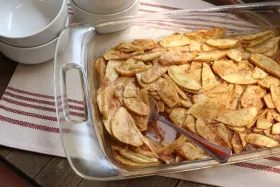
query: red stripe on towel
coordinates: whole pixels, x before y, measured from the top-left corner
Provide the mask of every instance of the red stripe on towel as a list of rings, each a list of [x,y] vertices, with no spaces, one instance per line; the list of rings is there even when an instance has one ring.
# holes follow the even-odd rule
[[[2,109],[9,112],[21,115],[32,117],[46,120],[53,121],[57,121],[57,118],[55,117],[47,116],[33,113],[29,112],[27,112],[11,108],[1,105],[0,104],[0,109]]]
[[[26,127],[33,129],[49,132],[59,133],[59,128],[50,127],[42,125],[40,125],[36,124],[23,121],[17,120],[0,115],[0,121],[4,121],[9,123],[21,126]]]
[[[56,112],[56,109],[55,108],[51,108],[37,105],[30,104],[18,101],[15,101],[15,100],[4,97],[3,96],[2,100],[12,104],[25,107],[32,108],[39,110],[42,110],[50,112]],[[84,115],[85,114],[81,113],[70,111],[70,115],[81,117],[84,117]]]
[[[280,174],[280,168],[277,168],[269,166],[262,165],[250,163],[245,162],[242,162],[233,164],[232,165],[241,167],[253,169],[257,170],[270,172]]]

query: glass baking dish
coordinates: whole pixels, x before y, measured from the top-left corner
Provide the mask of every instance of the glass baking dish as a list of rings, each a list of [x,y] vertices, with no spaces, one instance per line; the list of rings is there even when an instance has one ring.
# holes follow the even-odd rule
[[[208,159],[172,164],[165,164],[140,168],[130,168],[119,164],[113,156],[108,135],[103,126],[97,106],[96,99],[96,92],[99,86],[97,73],[95,72],[94,65],[95,59],[99,56],[103,54],[105,50],[111,48],[124,41],[130,41],[141,38],[150,38],[156,40],[174,32],[187,32],[200,29],[209,29],[215,27],[227,27],[227,34],[236,34],[252,32],[269,28],[274,30],[277,35],[279,35],[279,15],[280,2],[274,2],[272,3],[264,3],[223,6],[205,9],[193,10],[182,10],[151,14],[142,15],[97,23],[90,22],[71,25],[62,31],[59,37],[55,56],[54,67],[54,75],[55,97],[58,121],[62,143],[68,160],[74,171],[83,178],[94,180],[115,180],[167,173],[194,170],[265,157],[273,154],[280,153],[280,148],[254,150],[231,156],[227,163],[221,164],[210,158]],[[84,101],[85,117],[78,119],[72,118],[68,103],[69,99],[67,96],[71,95],[68,86],[72,86],[75,89],[81,90],[82,97]],[[67,81],[67,72],[75,69],[78,73],[76,78],[81,86],[75,85],[71,85],[71,81]],[[116,32],[111,32],[112,30],[126,27],[130,25],[127,29]]]

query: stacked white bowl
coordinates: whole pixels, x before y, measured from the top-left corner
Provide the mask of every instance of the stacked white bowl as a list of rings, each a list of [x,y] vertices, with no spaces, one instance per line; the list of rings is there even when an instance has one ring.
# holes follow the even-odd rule
[[[122,17],[136,15],[138,11],[139,1],[141,0],[71,0],[71,5],[74,13],[75,19],[77,22],[93,21],[93,26],[94,26],[107,20],[118,19]],[[126,28],[130,26],[127,24],[120,24],[120,25],[113,27],[108,27],[104,29],[100,29],[100,32],[104,33],[109,32],[114,32],[125,29]]]
[[[60,32],[68,23],[68,14],[66,0],[11,0],[7,1],[0,1],[0,51],[9,58],[20,63],[33,64],[41,63],[49,60],[54,57],[57,39]]]

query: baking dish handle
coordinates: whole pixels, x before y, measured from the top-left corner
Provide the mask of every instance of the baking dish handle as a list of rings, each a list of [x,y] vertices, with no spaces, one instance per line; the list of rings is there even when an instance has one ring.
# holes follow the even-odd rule
[[[89,24],[85,24],[81,25],[77,24],[69,27],[63,30],[58,39],[54,63],[54,87],[57,116],[62,145],[66,156],[73,170],[82,177],[99,180],[104,180],[120,176],[123,171],[112,164],[106,156],[100,142],[100,135],[97,134],[97,129],[91,120],[93,115],[90,107],[89,96],[89,92],[87,84],[86,63],[87,48],[91,41],[95,35],[95,29]],[[69,94],[68,86],[72,83],[80,80],[84,101],[84,111],[85,117],[78,120],[71,116],[71,111],[74,110],[72,113],[77,113],[77,103],[72,103],[68,97],[74,94]],[[67,73],[71,70],[78,71],[80,76],[74,81],[66,81],[67,77]],[[75,91],[78,87],[69,90]],[[78,103],[81,109],[81,102]],[[73,78],[71,75],[67,78]]]

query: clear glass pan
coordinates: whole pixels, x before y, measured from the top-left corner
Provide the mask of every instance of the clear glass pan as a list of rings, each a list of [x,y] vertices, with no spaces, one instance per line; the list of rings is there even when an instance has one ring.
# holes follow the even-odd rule
[[[57,114],[62,143],[68,160],[74,171],[83,178],[94,180],[114,180],[151,175],[200,169],[220,165],[214,159],[209,159],[172,164],[161,165],[138,168],[132,168],[124,167],[115,160],[111,150],[107,132],[104,130],[96,102],[96,93],[98,86],[98,77],[94,69],[94,62],[97,57],[103,54],[105,50],[111,48],[124,41],[130,41],[134,39],[145,38],[151,38],[156,40],[174,32],[186,32],[199,29],[209,29],[215,27],[227,27],[227,34],[235,34],[252,32],[269,28],[274,30],[277,35],[279,35],[279,15],[280,2],[266,3],[226,6],[197,10],[183,10],[143,15],[132,17],[128,17],[118,20],[112,20],[101,23],[94,27],[92,22],[72,25],[63,30],[59,38],[55,55],[54,72],[54,80]],[[72,69],[78,71],[80,76],[76,79],[80,79],[84,99],[86,116],[84,120],[76,120],[70,116],[69,112],[67,87],[70,83],[66,81],[66,72]],[[273,154],[280,153],[280,148],[272,148],[252,151],[240,154],[236,154],[231,157],[226,164],[265,157]],[[118,32],[110,33],[111,29],[117,29],[126,27],[130,25],[127,29]]]

